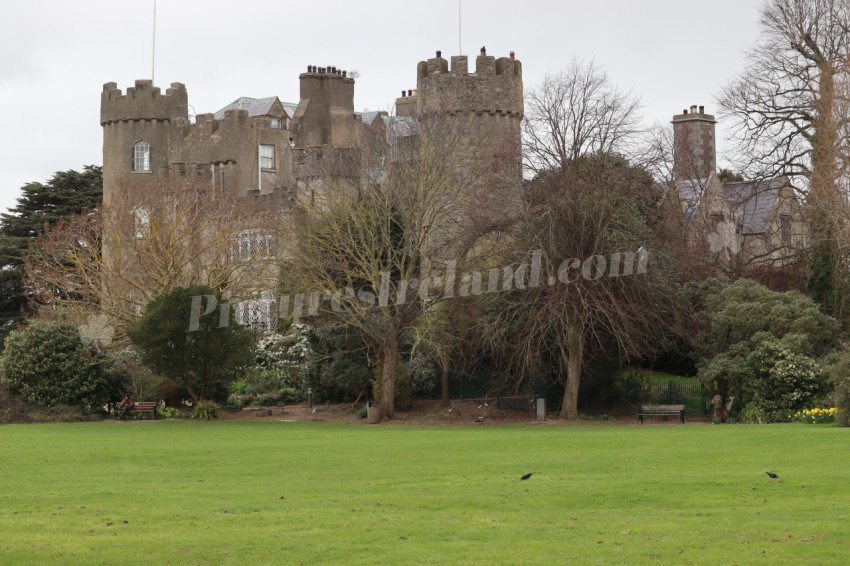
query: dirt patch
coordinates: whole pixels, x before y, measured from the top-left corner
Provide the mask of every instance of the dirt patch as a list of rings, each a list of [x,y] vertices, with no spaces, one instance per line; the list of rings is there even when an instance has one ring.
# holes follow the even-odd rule
[[[486,405],[477,401],[455,401],[448,407],[441,406],[440,401],[417,401],[411,408],[396,411],[394,419],[382,421],[382,425],[445,426],[481,426],[523,423],[546,426],[565,424],[556,418],[548,418],[545,422],[537,423],[536,414],[531,411],[500,409],[490,402]],[[308,408],[306,404],[281,407],[248,407],[239,412],[222,411],[222,420],[260,420],[279,421],[284,420],[322,422],[342,422],[354,424],[366,424],[366,418],[361,416],[361,411],[365,411],[365,404],[360,403],[356,407],[349,404],[323,404]],[[572,424],[601,425],[636,425],[635,415],[622,415],[604,420],[598,417],[594,417],[566,422]],[[663,420],[659,419],[647,420],[647,425],[668,425],[679,424],[676,419]],[[701,421],[688,419],[688,424]]]

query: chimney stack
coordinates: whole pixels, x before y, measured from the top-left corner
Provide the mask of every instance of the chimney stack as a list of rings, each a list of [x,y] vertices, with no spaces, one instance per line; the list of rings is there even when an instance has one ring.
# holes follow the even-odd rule
[[[674,133],[674,180],[705,181],[711,174],[716,172],[715,116],[705,114],[703,106],[692,105],[689,112],[686,108],[682,114],[674,116],[672,121]]]

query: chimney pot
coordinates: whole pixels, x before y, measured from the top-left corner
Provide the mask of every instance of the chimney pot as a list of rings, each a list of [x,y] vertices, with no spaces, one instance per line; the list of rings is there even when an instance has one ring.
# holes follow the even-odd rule
[[[438,50],[436,52],[436,57],[439,58],[441,57],[441,52],[442,51]]]
[[[697,112],[697,106],[695,105],[691,105],[690,110],[691,114],[696,114]]]
[[[486,47],[484,46],[483,45],[480,51],[481,56],[486,56]]]
[[[687,115],[688,114],[688,110],[687,109],[683,109],[683,114]]]
[[[706,107],[702,106],[699,106],[699,112],[700,114],[704,114],[705,113],[704,108]]]
[[[405,97],[406,95],[406,91],[404,90],[402,90],[402,97]]]
[[[345,70],[342,71],[342,76],[345,77],[347,76],[347,71]]]
[[[510,53],[510,58],[511,60],[515,60],[515,53],[516,52],[512,51]]]
[[[408,92],[408,96],[412,96],[413,91],[411,90],[413,89],[409,89]]]

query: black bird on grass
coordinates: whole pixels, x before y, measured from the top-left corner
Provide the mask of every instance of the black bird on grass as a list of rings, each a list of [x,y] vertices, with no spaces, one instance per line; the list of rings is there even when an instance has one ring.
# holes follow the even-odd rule
[[[774,479],[778,478],[778,475],[774,473],[767,471],[764,472],[771,478]]]
[[[528,473],[524,475],[520,478],[521,481],[529,479],[533,474],[534,473]]]

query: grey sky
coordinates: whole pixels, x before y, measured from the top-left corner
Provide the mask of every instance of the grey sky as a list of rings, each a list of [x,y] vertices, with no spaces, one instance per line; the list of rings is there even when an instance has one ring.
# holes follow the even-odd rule
[[[391,1],[385,0],[291,2],[268,0],[158,0],[155,84],[164,90],[172,81],[186,84],[192,113],[214,112],[239,96],[278,96],[284,101],[298,102],[298,75],[310,64],[360,71],[355,90],[355,109],[388,109],[402,89],[415,88],[416,64],[441,49],[446,57],[458,52],[458,0]],[[463,0],[463,54],[473,56],[485,45],[489,55],[506,56],[512,49],[523,64],[525,89],[535,86],[546,73],[566,67],[571,57],[595,58],[618,86],[642,97],[645,122],[666,121],[692,104],[705,105],[707,113],[717,112],[711,95],[745,67],[745,50],[753,45],[758,36],[758,0],[623,0],[503,1]],[[0,210],[13,206],[23,183],[46,180],[56,171],[103,163],[99,108],[102,83],[113,81],[123,90],[141,78],[150,78],[153,0],[6,0],[0,30],[0,101],[5,115],[0,133]],[[717,137],[721,153],[726,146],[722,124]]]

